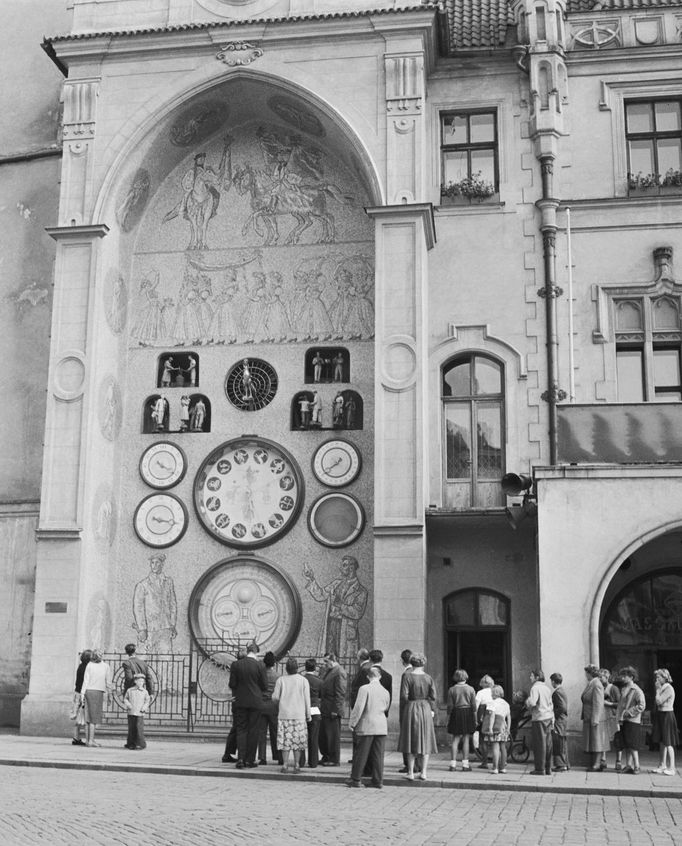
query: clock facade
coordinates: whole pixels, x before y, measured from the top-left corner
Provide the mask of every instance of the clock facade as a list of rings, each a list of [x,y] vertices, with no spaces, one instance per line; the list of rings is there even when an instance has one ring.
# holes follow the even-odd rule
[[[332,439],[321,444],[315,452],[312,462],[312,469],[319,482],[331,487],[342,487],[351,483],[358,477],[361,467],[361,454],[357,447],[345,439]]]
[[[180,499],[172,494],[157,493],[148,496],[140,502],[135,511],[133,521],[135,531],[139,539],[149,546],[156,548],[164,548],[177,542],[184,534],[187,528],[188,520],[187,509]]]
[[[256,548],[272,543],[288,531],[297,520],[304,499],[304,483],[300,469],[294,458],[282,447],[271,441],[253,436],[244,436],[224,443],[210,454],[201,465],[194,482],[194,502],[198,517],[206,530],[221,543],[238,548]]]
[[[235,656],[238,649],[253,641],[257,643],[261,652],[272,651],[278,658],[292,646],[298,634],[301,620],[301,606],[299,594],[289,577],[275,566],[259,558],[244,555],[218,563],[203,575],[193,590],[189,604],[189,625],[192,636],[200,650],[205,654],[230,652]]]
[[[158,489],[168,489],[179,483],[184,477],[187,467],[187,461],[184,451],[176,445],[167,441],[161,441],[153,444],[145,450],[140,460],[139,471],[144,482],[151,487]]]

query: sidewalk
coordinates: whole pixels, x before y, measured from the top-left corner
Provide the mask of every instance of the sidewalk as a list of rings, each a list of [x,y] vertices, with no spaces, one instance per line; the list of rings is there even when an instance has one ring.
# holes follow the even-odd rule
[[[125,772],[141,772],[246,779],[293,780],[344,785],[350,774],[350,746],[343,746],[341,767],[304,768],[299,776],[280,774],[278,765],[269,763],[250,770],[237,770],[234,765],[220,762],[225,742],[180,739],[175,740],[148,738],[148,748],[142,752],[123,749],[124,736],[102,734],[98,738],[99,748],[72,746],[71,738],[37,737],[0,732],[0,765]],[[574,767],[568,772],[539,777],[531,775],[532,763],[508,765],[506,774],[493,775],[490,771],[477,768],[475,762],[470,773],[448,772],[449,754],[442,752],[430,760],[427,781],[410,782],[398,772],[403,762],[399,752],[386,752],[384,785],[410,789],[443,788],[630,796],[653,798],[682,798],[682,779],[680,772],[674,777],[648,773],[648,769],[657,766],[657,756],[647,752],[641,754],[642,773],[638,775],[623,775],[610,769],[600,773],[586,772],[584,767]]]

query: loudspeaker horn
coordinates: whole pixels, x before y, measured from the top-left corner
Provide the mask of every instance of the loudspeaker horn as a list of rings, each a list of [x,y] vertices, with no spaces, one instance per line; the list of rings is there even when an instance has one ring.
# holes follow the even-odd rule
[[[503,476],[501,481],[502,491],[508,496],[517,496],[527,491],[532,487],[533,483],[532,477],[522,474],[508,473]]]

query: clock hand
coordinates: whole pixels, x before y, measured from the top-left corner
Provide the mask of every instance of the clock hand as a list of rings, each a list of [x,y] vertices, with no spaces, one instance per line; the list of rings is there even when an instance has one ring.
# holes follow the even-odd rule
[[[168,466],[164,464],[159,460],[157,460],[157,466],[162,469],[168,471],[172,471],[173,467]]]
[[[151,518],[153,522],[164,523],[168,523],[172,525],[175,525],[177,521],[176,522],[173,518],[167,519],[161,518],[156,516],[152,516],[152,518]]]
[[[330,465],[326,467],[322,468],[327,472],[329,472],[344,460],[340,457],[334,462]]]

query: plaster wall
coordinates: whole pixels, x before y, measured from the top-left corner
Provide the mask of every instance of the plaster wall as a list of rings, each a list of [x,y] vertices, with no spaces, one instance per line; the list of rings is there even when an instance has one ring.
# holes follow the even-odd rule
[[[678,496],[682,478],[677,470],[649,467],[631,468],[624,472],[623,467],[586,467],[579,468],[537,469],[539,592],[541,660],[545,672],[562,672],[569,699],[569,725],[576,730],[580,727],[580,694],[584,686],[583,667],[588,663],[599,663],[598,623],[606,592],[621,563],[649,541],[679,526]]]

